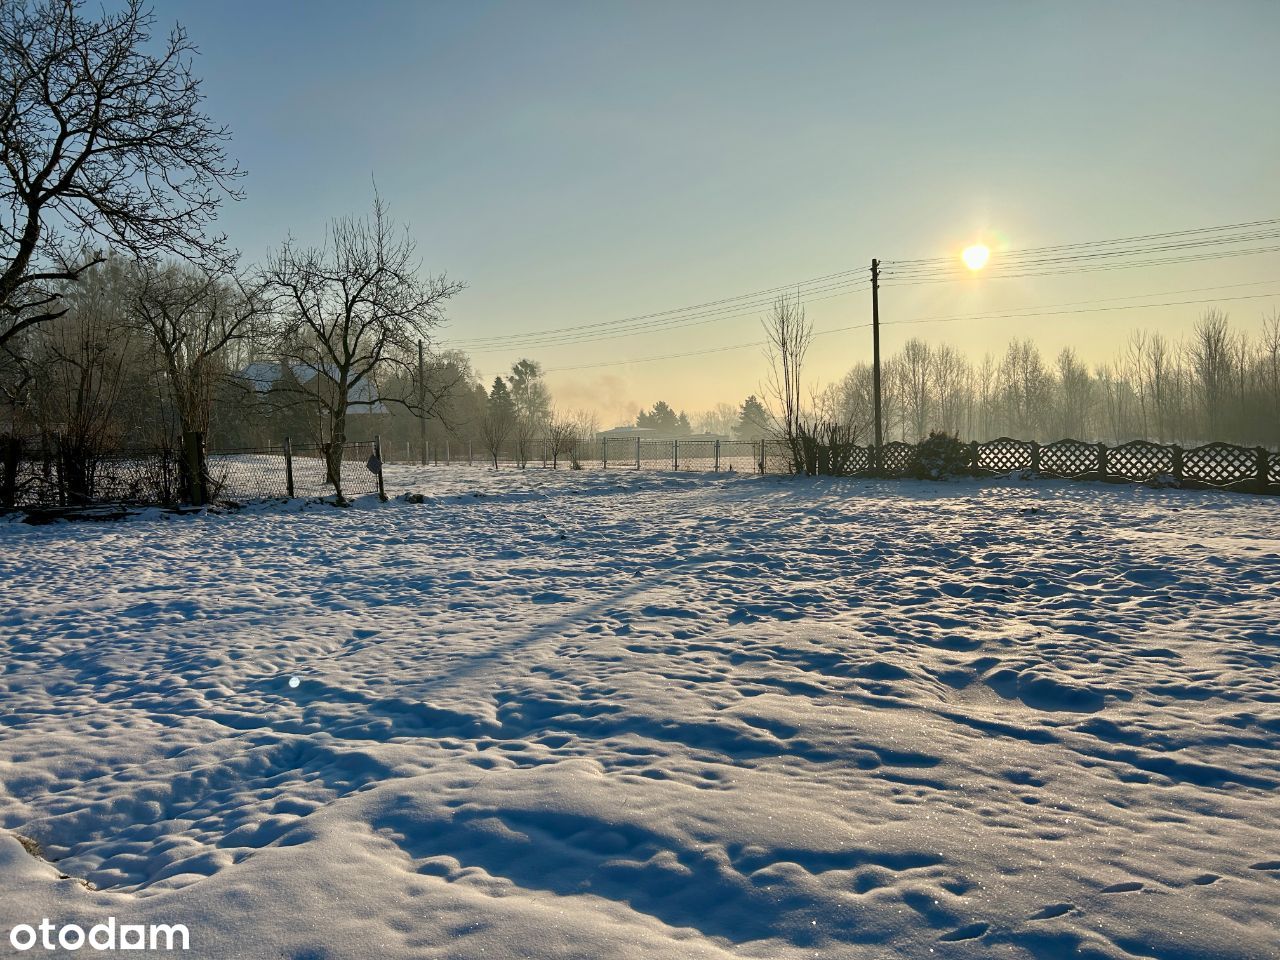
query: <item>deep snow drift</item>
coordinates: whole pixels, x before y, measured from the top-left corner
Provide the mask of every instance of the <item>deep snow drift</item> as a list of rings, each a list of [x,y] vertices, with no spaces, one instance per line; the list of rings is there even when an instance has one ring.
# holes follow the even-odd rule
[[[883,484],[762,477],[484,470],[392,470],[393,485],[430,494],[425,504],[279,507],[233,515],[0,529],[0,954],[15,923],[186,923],[193,956],[213,958],[606,957],[1274,957],[1280,954],[1280,502],[1243,496],[1064,483]],[[26,851],[17,836],[39,841],[47,861]]]

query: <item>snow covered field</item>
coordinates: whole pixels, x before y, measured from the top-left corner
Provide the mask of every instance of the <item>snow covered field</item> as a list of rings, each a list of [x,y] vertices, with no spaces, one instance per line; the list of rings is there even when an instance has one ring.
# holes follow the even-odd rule
[[[285,507],[243,514],[40,527],[0,525],[0,955],[59,955],[9,947],[15,924],[183,923],[198,958],[715,958],[738,957],[1275,958],[1280,948],[1280,501],[1235,495],[1051,482],[884,483],[743,476],[388,468],[391,486],[430,494],[425,504]],[[30,855],[17,835],[38,841],[47,860]]]

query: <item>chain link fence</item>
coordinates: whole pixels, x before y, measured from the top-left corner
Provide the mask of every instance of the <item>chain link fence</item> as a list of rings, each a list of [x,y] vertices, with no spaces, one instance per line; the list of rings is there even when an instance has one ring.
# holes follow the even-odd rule
[[[379,440],[346,442],[340,461],[331,462],[328,444],[302,443],[263,447],[205,451],[198,434],[189,435],[182,449],[163,448],[102,451],[82,448],[56,436],[0,437],[0,509],[57,512],[104,506],[150,506],[173,507],[214,503],[227,504],[288,497],[321,498],[337,495],[339,483],[343,498],[384,494]]]

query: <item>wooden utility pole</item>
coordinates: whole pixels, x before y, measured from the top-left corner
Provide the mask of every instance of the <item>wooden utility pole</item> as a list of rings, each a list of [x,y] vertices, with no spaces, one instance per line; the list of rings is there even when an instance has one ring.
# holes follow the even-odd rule
[[[881,387],[881,369],[878,301],[879,261],[873,258],[871,266],[872,316],[873,340],[873,391],[875,447],[873,469],[878,472],[881,465],[881,451],[883,440]]]
[[[419,418],[420,430],[420,465],[425,466],[427,462],[427,433],[424,346],[423,341],[419,339],[418,344]]]

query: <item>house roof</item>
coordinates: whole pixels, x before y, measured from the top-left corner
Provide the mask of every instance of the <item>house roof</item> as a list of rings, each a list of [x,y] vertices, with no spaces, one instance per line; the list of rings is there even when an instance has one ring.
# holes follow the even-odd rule
[[[265,393],[282,379],[284,367],[279,362],[259,361],[250,364],[241,370],[240,376],[251,383],[256,391]],[[372,380],[366,379],[348,389],[348,404],[359,409],[352,412],[369,413],[386,413],[388,408],[379,399],[376,386]],[[288,367],[297,383],[305,385],[315,379],[319,372],[316,368],[302,363],[293,363]],[[334,376],[337,372],[328,367],[329,376]]]

